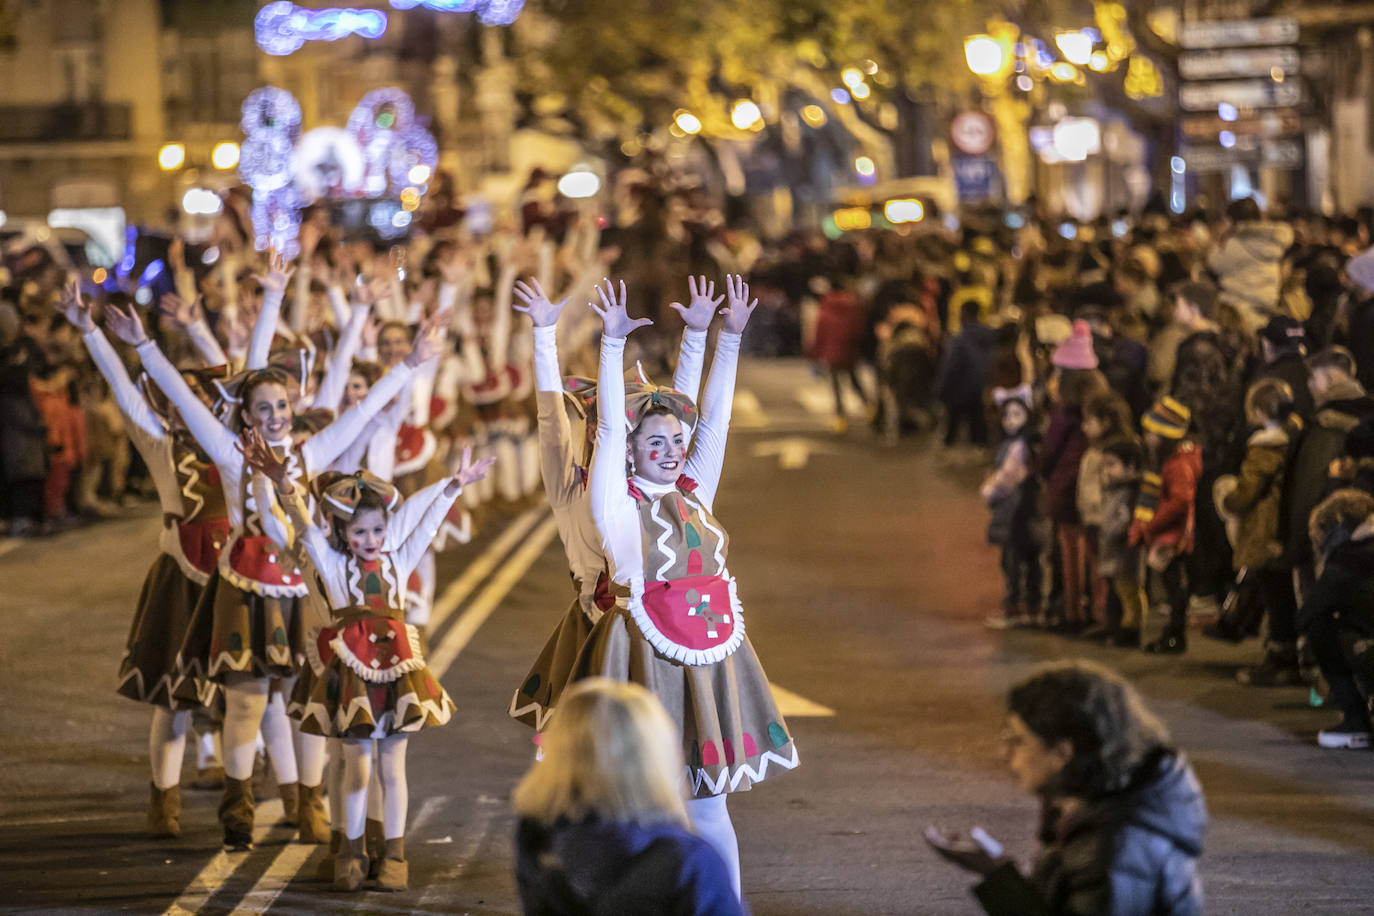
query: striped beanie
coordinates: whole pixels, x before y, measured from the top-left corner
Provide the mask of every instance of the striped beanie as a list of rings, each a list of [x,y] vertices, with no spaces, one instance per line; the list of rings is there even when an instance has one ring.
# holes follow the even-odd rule
[[[1141,426],[1145,431],[1154,433],[1165,439],[1178,440],[1183,438],[1187,433],[1191,418],[1191,410],[1173,398],[1166,395],[1149,408],[1141,419]]]

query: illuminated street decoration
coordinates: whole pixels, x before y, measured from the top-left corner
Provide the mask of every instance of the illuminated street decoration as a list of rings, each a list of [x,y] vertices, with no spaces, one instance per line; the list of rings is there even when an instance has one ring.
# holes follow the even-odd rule
[[[502,26],[510,25],[517,19],[524,5],[524,0],[390,0],[390,5],[396,10],[407,10],[419,7],[441,12],[467,12],[476,13],[483,24]]]
[[[368,196],[379,196],[391,189],[392,194],[399,194],[400,188],[419,183],[422,194],[424,182],[412,182],[412,170],[423,165],[431,176],[438,162],[437,144],[433,137],[415,118],[413,103],[405,93],[396,88],[384,88],[367,93],[350,116],[346,130],[354,136],[363,152],[365,167],[363,189]]]
[[[305,133],[295,147],[293,171],[295,182],[305,203],[312,203],[322,197],[340,198],[358,196],[362,191],[366,166],[363,151],[353,133],[339,127],[323,126]]]
[[[252,217],[256,246],[259,250],[270,246],[288,254],[294,248],[299,222],[300,195],[292,183],[293,152],[302,119],[299,104],[289,92],[275,87],[264,87],[251,93],[242,104],[240,126],[246,138],[240,149],[239,174],[253,190]]]
[[[261,8],[255,19],[255,35],[257,43],[264,52],[277,56],[291,55],[310,41],[333,41],[353,35],[375,40],[385,34],[388,21],[386,12],[381,10],[336,8],[315,10],[298,7],[287,0],[276,0]]]

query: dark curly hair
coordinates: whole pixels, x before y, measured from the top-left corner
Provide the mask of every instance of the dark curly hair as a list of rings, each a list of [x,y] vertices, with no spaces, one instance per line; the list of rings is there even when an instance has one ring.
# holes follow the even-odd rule
[[[1049,747],[1068,740],[1073,754],[1056,780],[1055,793],[1091,800],[1124,789],[1132,783],[1142,765],[1168,746],[1169,738],[1165,727],[1146,707],[1136,689],[1115,671],[1088,661],[1078,660],[1048,664],[1011,688],[1008,697],[1009,712],[1016,715]]]

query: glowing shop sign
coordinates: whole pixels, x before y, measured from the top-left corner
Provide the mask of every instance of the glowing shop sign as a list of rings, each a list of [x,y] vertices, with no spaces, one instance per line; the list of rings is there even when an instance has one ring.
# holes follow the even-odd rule
[[[287,0],[276,0],[262,7],[255,19],[255,37],[260,48],[268,54],[283,56],[294,53],[310,41],[333,41],[353,35],[375,40],[385,34],[388,22],[386,11],[381,10],[336,8],[315,10],[298,7]]]

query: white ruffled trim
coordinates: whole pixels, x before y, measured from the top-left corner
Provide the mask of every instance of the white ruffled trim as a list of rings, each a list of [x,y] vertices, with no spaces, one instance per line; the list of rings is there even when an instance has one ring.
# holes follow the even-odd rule
[[[341,628],[330,642],[330,646],[340,661],[361,678],[370,683],[392,683],[404,674],[425,668],[426,662],[419,650],[420,644],[418,631],[413,625],[405,624],[405,629],[413,654],[412,658],[384,670],[372,668],[356,656],[342,639],[345,628]]]
[[[433,458],[437,450],[437,439],[429,429],[425,428],[423,432],[423,445],[419,454],[410,460],[403,462],[398,461],[393,470],[393,476],[400,476],[418,471],[426,467]]]
[[[795,769],[799,761],[795,741],[788,740],[791,747],[791,758],[785,758],[771,749],[761,754],[757,769],[744,762],[732,770],[727,766],[722,768],[716,780],[712,780],[705,768],[685,767],[685,773],[694,797],[700,796],[704,785],[709,791],[705,794],[716,795],[737,790],[745,777],[749,777],[751,784],[763,782],[766,778],[770,762],[787,770]]]
[[[229,544],[221,555],[219,570],[222,578],[231,585],[243,591],[251,592],[264,597],[304,597],[308,592],[308,588],[303,579],[300,585],[272,585],[248,578],[234,570],[228,560]]]
[[[727,573],[721,577],[727,580],[733,621],[733,631],[728,640],[719,646],[702,650],[689,649],[671,640],[657,628],[642,605],[644,586],[643,579],[634,579],[631,584],[631,593],[627,606],[628,611],[644,636],[658,653],[669,659],[693,666],[718,663],[733,654],[741,645],[745,635],[745,626],[742,608],[737,596],[736,581]]]

